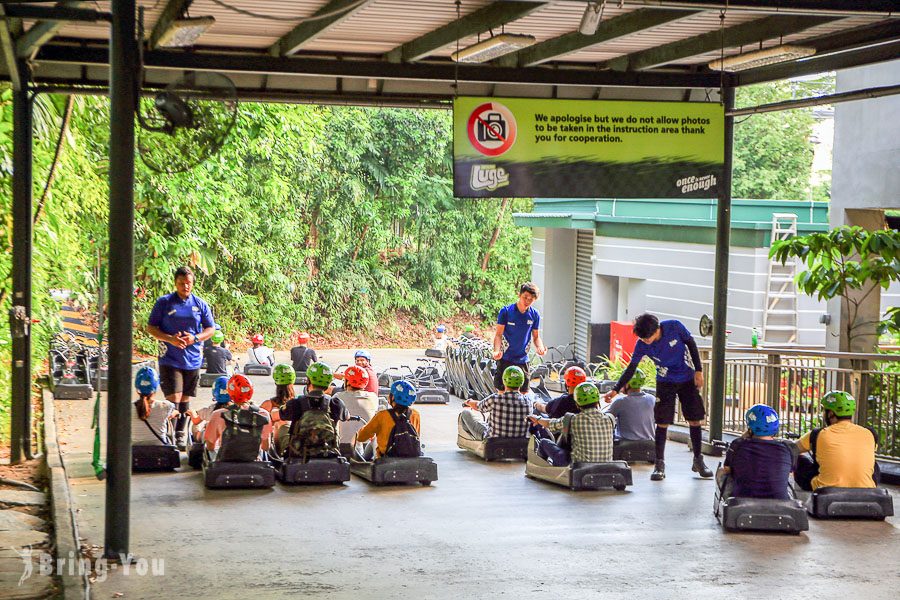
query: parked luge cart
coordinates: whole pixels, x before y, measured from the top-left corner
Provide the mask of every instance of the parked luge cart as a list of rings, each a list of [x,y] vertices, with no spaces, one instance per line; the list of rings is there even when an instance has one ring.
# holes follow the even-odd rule
[[[206,488],[214,489],[235,488],[272,488],[275,484],[275,471],[272,464],[266,460],[244,461],[232,461],[212,457],[208,450],[204,450],[203,471]]]
[[[258,364],[246,364],[243,369],[244,375],[253,376],[272,376],[272,366],[268,365]]]
[[[305,461],[299,458],[283,458],[272,455],[271,459],[275,469],[276,478],[283,484],[289,485],[308,484],[342,484],[350,480],[351,471],[349,462],[342,456],[330,458],[311,458]]]
[[[528,444],[527,458],[525,473],[527,477],[538,479],[569,488],[574,491],[612,488],[618,491],[624,491],[626,487],[632,485],[632,472],[628,464],[623,461],[615,461],[604,463],[576,463],[561,467],[551,465],[537,454],[537,438],[532,438]]]
[[[796,499],[783,500],[777,499],[735,497],[730,495],[731,485],[727,476],[721,488],[717,485],[714,501],[714,515],[726,531],[754,531],[787,533],[796,535],[809,529],[808,518],[802,502]],[[789,492],[793,496],[793,489]]]
[[[430,457],[403,458],[388,457],[382,457],[370,462],[351,459],[350,468],[353,474],[364,479],[377,486],[387,484],[411,484],[418,483],[427,486],[438,479],[436,463]]]
[[[528,438],[505,438],[495,437],[482,440],[475,440],[458,433],[457,442],[458,447],[471,452],[488,462],[497,461],[519,461],[526,460],[527,454]]]
[[[136,445],[132,447],[132,472],[172,471],[180,467],[180,454],[176,446],[172,445]]]
[[[66,334],[58,334],[54,336],[49,354],[50,376],[51,389],[55,399],[62,400],[69,400],[76,399],[80,400],[89,399],[93,396],[94,389],[90,382],[84,347],[73,336]]]
[[[627,463],[646,462],[651,464],[655,463],[656,459],[655,440],[620,440],[615,443],[613,450],[613,456],[614,460],[626,461]]]
[[[806,508],[809,514],[819,519],[862,519],[881,520],[894,515],[893,500],[887,489],[881,488],[852,488],[824,487],[812,492],[807,502]]]

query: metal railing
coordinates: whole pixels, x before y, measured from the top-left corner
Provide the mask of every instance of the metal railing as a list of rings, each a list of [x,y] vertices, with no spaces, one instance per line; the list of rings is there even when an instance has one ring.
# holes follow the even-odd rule
[[[754,404],[765,404],[777,410],[781,420],[781,435],[800,435],[823,424],[820,400],[830,390],[847,390],[858,400],[855,422],[871,427],[878,435],[877,455],[881,458],[900,460],[900,354],[868,354],[831,352],[803,349],[735,347],[726,349],[725,377],[726,385],[723,430],[740,434],[745,428],[744,414]],[[701,349],[704,370],[709,373],[710,355]],[[707,375],[703,396],[708,406],[709,379]],[[679,413],[679,422],[685,422]]]

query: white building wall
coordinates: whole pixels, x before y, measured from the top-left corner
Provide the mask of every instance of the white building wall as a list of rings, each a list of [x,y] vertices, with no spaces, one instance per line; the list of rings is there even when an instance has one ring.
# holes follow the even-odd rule
[[[712,245],[599,237],[595,241],[594,271],[599,287],[610,286],[610,277],[616,278],[620,290],[617,320],[628,321],[645,310],[664,318],[677,318],[696,333],[701,314],[712,314],[715,249]],[[728,328],[731,332],[729,342],[749,345],[753,328],[762,329],[767,267],[767,249],[732,248],[729,260]],[[801,295],[798,318],[798,343],[802,345],[824,345],[825,328],[818,323],[819,316],[825,312],[825,304]],[[622,288],[627,288],[627,294],[623,298]]]
[[[533,232],[532,247],[532,265],[533,281],[541,288],[541,293],[535,305],[542,318],[542,338],[548,347],[568,344],[574,340],[575,269],[576,231],[567,229],[543,228],[534,228]]]

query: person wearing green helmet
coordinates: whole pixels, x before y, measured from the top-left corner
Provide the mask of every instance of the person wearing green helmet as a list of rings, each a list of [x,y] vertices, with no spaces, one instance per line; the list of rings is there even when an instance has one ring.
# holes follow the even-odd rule
[[[206,362],[206,373],[228,375],[228,364],[233,360],[233,356],[228,347],[224,334],[221,329],[217,329],[211,338],[207,342],[203,350],[203,357]]]
[[[542,425],[552,433],[559,434],[556,440],[538,439],[537,454],[554,466],[565,466],[571,462],[592,463],[611,462],[613,455],[613,437],[617,419],[611,414],[601,412],[599,408],[600,392],[593,383],[583,382],[575,388],[575,401],[581,411],[576,414],[569,413],[560,418],[546,419],[536,416],[528,416],[534,425]]]
[[[812,491],[823,487],[872,488],[877,486],[880,476],[875,459],[877,436],[873,430],[854,424],[852,420],[856,410],[856,402],[852,395],[843,391],[830,391],[822,399],[821,404],[824,411],[825,427],[813,429],[798,440],[795,445],[802,454],[798,459],[795,474],[795,481],[803,490]]]
[[[531,411],[531,403],[519,390],[525,381],[525,372],[515,365],[506,368],[502,375],[504,391],[488,396],[481,401],[469,400],[463,406],[471,410],[463,410],[458,417],[458,431],[461,436],[474,440],[479,440],[495,437],[511,438],[526,437],[528,430],[527,417]],[[474,414],[475,410],[487,415],[487,420],[481,420]]]
[[[350,415],[342,401],[325,393],[332,383],[333,373],[329,366],[321,362],[316,362],[309,365],[306,372],[308,380],[305,394],[289,400],[278,412],[277,418],[291,422],[286,446],[278,448],[283,457],[288,454],[295,456],[300,454],[299,450],[303,449],[302,454],[308,457],[322,457],[336,454],[338,441],[337,422],[349,419]]]
[[[272,432],[276,449],[283,448],[287,445],[289,428],[285,425],[289,424],[281,418],[280,411],[289,400],[293,399],[295,394],[294,385],[296,374],[291,364],[285,363],[280,363],[274,366],[272,377],[276,385],[276,395],[263,402],[260,407],[271,415]]]
[[[619,440],[632,441],[655,440],[655,432],[654,409],[657,398],[642,390],[647,383],[647,377],[642,371],[638,370],[624,388],[625,394],[615,399],[607,411],[616,417],[617,423],[615,437],[617,443]]]
[[[463,327],[463,333],[461,337],[468,339],[472,339],[477,337],[477,334],[475,333],[475,329],[474,325],[468,324]]]

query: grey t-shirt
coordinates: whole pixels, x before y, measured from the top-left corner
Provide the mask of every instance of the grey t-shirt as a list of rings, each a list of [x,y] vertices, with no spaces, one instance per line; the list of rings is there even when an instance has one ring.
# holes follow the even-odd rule
[[[171,442],[167,437],[167,422],[172,413],[176,411],[175,405],[167,400],[154,400],[151,404],[150,412],[145,422],[138,417],[136,408],[132,405],[132,445],[163,445],[159,438]],[[154,430],[159,437],[153,434]]]
[[[620,396],[613,402],[608,411],[617,417],[616,438],[626,440],[654,440],[655,434],[654,407],[656,400],[654,396],[643,392],[633,392],[624,396]]]

